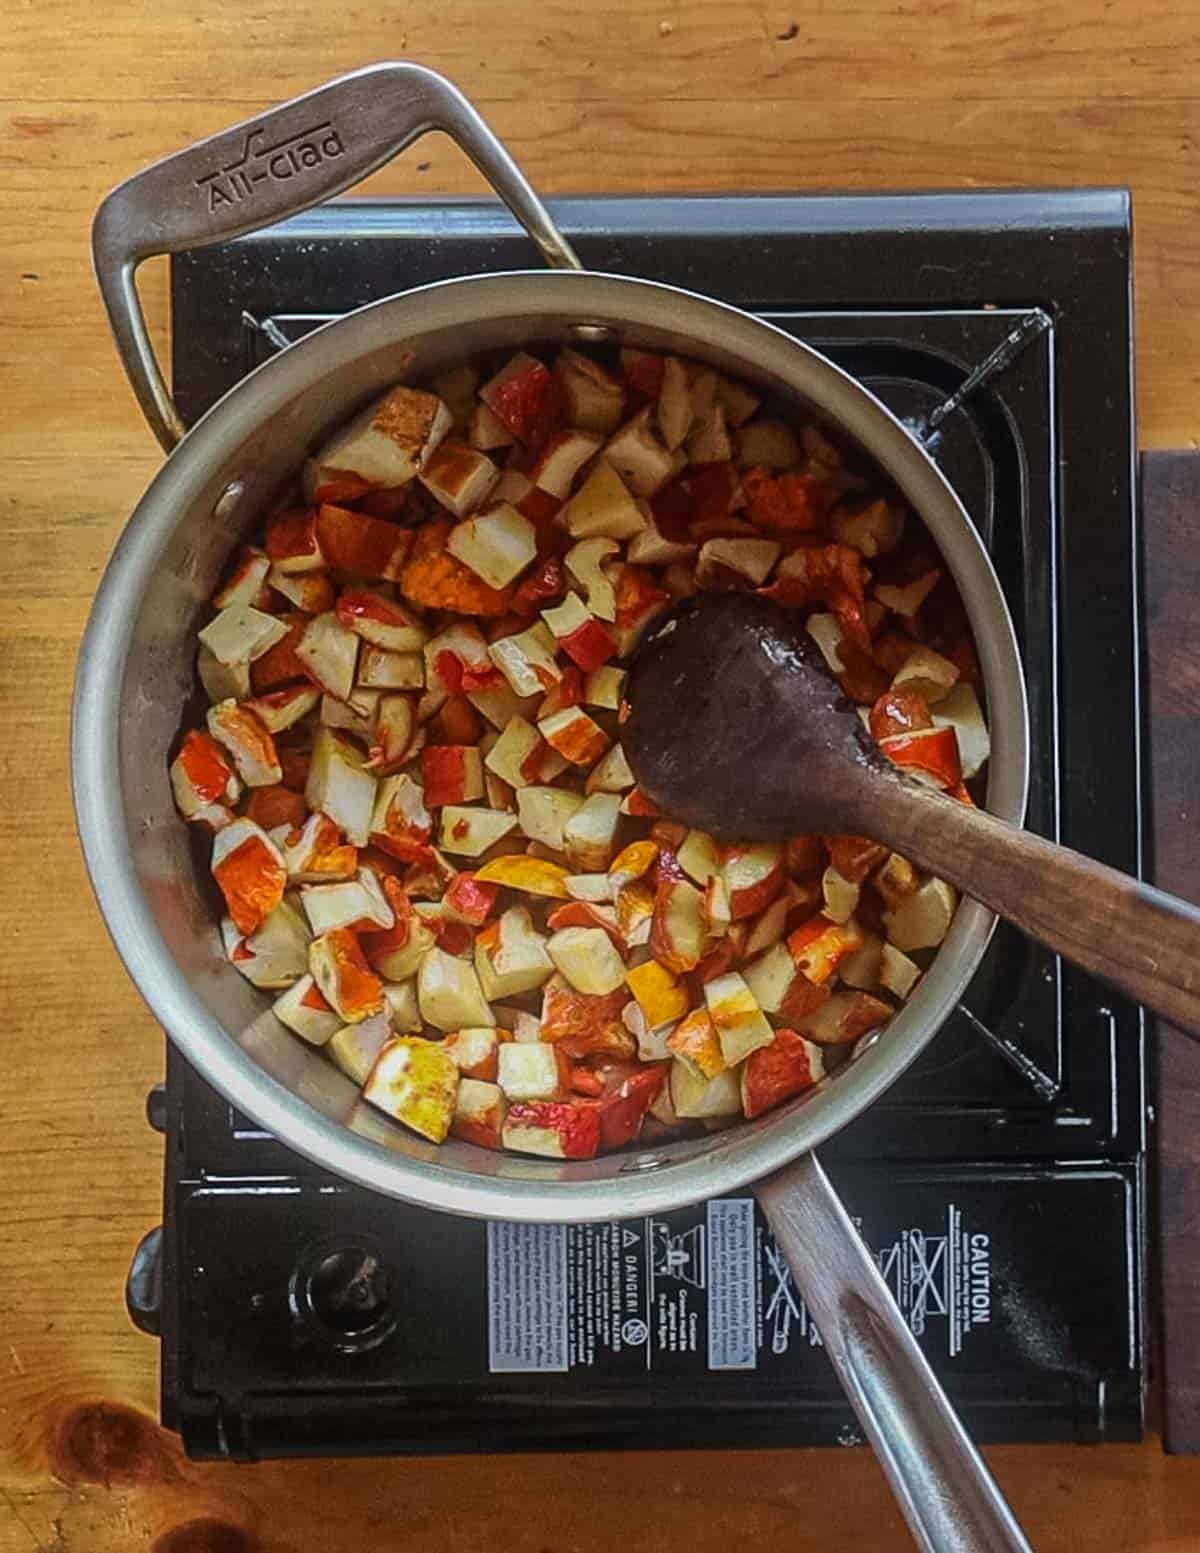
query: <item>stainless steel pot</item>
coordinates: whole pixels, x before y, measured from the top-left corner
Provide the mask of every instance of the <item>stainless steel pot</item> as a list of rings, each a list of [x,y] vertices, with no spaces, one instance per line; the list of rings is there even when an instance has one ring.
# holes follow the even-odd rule
[[[280,1026],[256,992],[226,963],[167,779],[167,751],[193,683],[195,632],[227,555],[278,485],[337,422],[394,381],[421,378],[481,351],[545,341],[620,344],[682,352],[788,396],[857,444],[885,470],[928,526],[960,588],[979,647],[993,731],[987,807],[1019,823],[1027,788],[1028,730],[1022,675],[1010,616],[985,551],[955,494],[921,447],[870,393],[813,349],[725,304],[641,279],[585,273],[531,188],[465,99],[439,75],[399,62],[358,71],[152,166],[118,188],[103,204],[93,229],[96,268],[119,348],[145,414],[170,457],[128,521],[99,588],[79,658],[73,725],[73,782],[80,833],[95,892],[120,956],[158,1019],[198,1070],[236,1106],[289,1146],[366,1187],[439,1210],[528,1221],[589,1220],[661,1212],[758,1182],[757,1193],[920,1546],[935,1553],[1028,1546],[942,1393],[811,1151],[884,1092],[926,1045],[959,998],[985,950],[995,919],[977,903],[964,902],[930,972],[878,1041],[819,1089],[761,1120],[708,1136],[575,1164],[491,1154],[456,1142],[435,1148],[363,1105],[350,1081]],[[142,259],[246,232],[340,192],[433,127],[456,138],[556,269],[496,274],[421,287],[366,307],[320,329],[250,374],[185,435],[153,356],[133,280]]]

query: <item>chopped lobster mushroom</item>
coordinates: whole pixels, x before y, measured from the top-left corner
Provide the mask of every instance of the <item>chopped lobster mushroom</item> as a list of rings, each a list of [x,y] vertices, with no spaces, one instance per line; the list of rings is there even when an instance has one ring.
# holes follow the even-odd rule
[[[186,735],[179,752],[171,764],[170,774],[176,805],[185,819],[203,818],[210,806],[235,803],[241,791],[241,784],[222,748],[211,734],[193,729]]]
[[[505,502],[500,502],[453,528],[447,542],[448,551],[492,587],[500,589],[512,582],[537,558],[537,538],[533,524],[514,507]]]
[[[393,1037],[393,1031],[385,1012],[378,1012],[357,1023],[341,1026],[325,1044],[324,1049],[336,1066],[359,1086],[365,1084],[381,1051]]]
[[[439,504],[447,509],[457,518],[462,518],[482,505],[499,478],[498,468],[483,452],[458,439],[446,438],[427,460],[418,477],[421,484]]]
[[[753,1052],[741,1066],[740,1080],[743,1113],[749,1120],[812,1088],[825,1076],[824,1062],[820,1047],[792,1030],[780,1027],[769,1045]]]
[[[554,963],[549,957],[546,938],[534,928],[529,911],[524,906],[513,906],[500,915],[499,919],[476,936],[474,946],[474,962],[483,993],[488,1000],[518,996],[541,987],[554,972]]]
[[[257,930],[243,937],[231,917],[222,921],[222,935],[227,957],[240,973],[255,986],[266,989],[288,988],[306,973],[309,936],[302,915],[285,898],[270,912]]]
[[[325,444],[315,460],[314,493],[319,499],[321,482],[333,481],[345,473],[356,475],[370,488],[394,488],[408,484],[451,428],[452,414],[435,394],[402,385],[392,389],[362,412]]]
[[[249,605],[231,604],[224,608],[199,634],[199,642],[222,665],[250,663],[261,657],[286,635],[287,628],[284,622]]]
[[[496,1083],[464,1075],[460,1080],[456,1096],[454,1113],[451,1120],[450,1133],[454,1138],[483,1147],[498,1150],[504,1147],[502,1135],[508,1104],[503,1092]]]
[[[678,822],[639,787],[620,740],[630,655],[664,610],[704,590],[757,589],[793,615],[815,642],[879,751],[907,776],[968,804],[990,757],[985,691],[965,609],[930,537],[899,495],[856,457],[853,467],[805,415],[706,365],[675,354],[599,347],[452,365],[426,382],[395,385],[328,438],[248,541],[234,547],[198,636],[196,667],[208,712],[172,744],[169,774],[177,808],[206,847],[225,907],[218,930],[228,964],[270,999],[282,1027],[330,1060],[373,1108],[376,1134],[392,1121],[423,1138],[568,1162],[671,1133],[694,1134],[765,1115],[823,1083],[827,1046],[858,1056],[916,991],[958,908],[955,890],[864,835],[800,835],[779,843],[721,841]]]
[[[347,927],[362,933],[375,932],[393,927],[394,913],[375,874],[369,869],[360,869],[355,879],[343,882],[307,886],[301,889],[301,901],[313,935],[319,935],[334,928]]]
[[[399,1036],[389,1041],[380,1052],[363,1087],[363,1095],[368,1101],[432,1142],[441,1143],[449,1132],[454,1113],[459,1079],[458,1069],[440,1043],[414,1036]]]
[[[283,992],[273,1005],[275,1014],[285,1026],[312,1046],[324,1046],[342,1027],[342,1019],[331,1007],[318,988],[312,975],[306,972]]]
[[[429,951],[422,960],[418,972],[418,998],[422,1018],[436,1029],[446,1032],[467,1026],[492,1024],[491,1011],[485,998],[476,972],[472,965],[435,947]]]
[[[625,391],[620,379],[604,367],[578,352],[567,349],[561,352],[555,363],[555,371],[563,398],[566,418],[570,424],[584,431],[606,434],[615,430],[620,421],[625,401]]]
[[[312,940],[309,947],[309,969],[324,997],[345,1023],[355,1023],[379,1011],[383,1005],[383,984],[368,963],[356,934],[350,928],[336,928]]]
[[[211,707],[207,717],[208,731],[232,758],[239,777],[249,787],[273,785],[281,781],[282,774],[272,734],[254,712],[230,700]]]
[[[599,537],[620,541],[636,535],[645,527],[645,519],[632,491],[613,464],[602,458],[577,491],[563,507],[560,516],[561,525],[573,539],[580,540]]]
[[[316,735],[305,795],[311,807],[327,815],[345,834],[348,841],[355,846],[365,846],[369,842],[376,794],[376,780],[367,766],[366,757],[345,734],[322,726]]]

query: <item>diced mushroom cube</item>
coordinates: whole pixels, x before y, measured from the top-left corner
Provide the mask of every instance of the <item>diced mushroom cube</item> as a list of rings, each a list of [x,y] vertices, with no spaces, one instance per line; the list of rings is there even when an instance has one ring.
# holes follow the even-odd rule
[[[741,1114],[742,1108],[739,1077],[736,1071],[726,1069],[707,1079],[698,1075],[694,1069],[678,1059],[672,1064],[669,1081],[671,1101],[675,1115],[682,1119],[708,1119]]]
[[[948,727],[954,729],[960,755],[962,777],[968,781],[977,775],[990,757],[990,736],[976,692],[971,685],[957,683],[938,700],[932,712],[935,727]]]
[[[480,398],[519,441],[536,450],[543,447],[557,426],[561,410],[561,397],[556,380],[542,362],[524,352],[520,352],[480,389]]]
[[[555,370],[565,401],[566,417],[570,424],[587,431],[605,434],[615,430],[620,421],[624,406],[625,392],[620,380],[602,366],[582,354],[570,349],[564,349],[556,360]]]
[[[494,1026],[469,1027],[447,1034],[442,1044],[463,1077],[494,1082],[498,1069],[498,1056],[502,1034],[507,1041],[508,1035]]]
[[[439,504],[447,509],[457,518],[462,518],[482,505],[499,477],[498,469],[485,453],[465,442],[447,437],[428,459],[417,477]]]
[[[326,1000],[347,1024],[356,1023],[383,1008],[382,982],[368,963],[356,934],[349,928],[337,928],[313,939],[309,946],[309,969]]]
[[[881,947],[879,973],[879,984],[899,999],[906,1000],[921,975],[920,967],[892,943],[883,943]]]
[[[241,791],[241,784],[221,747],[211,734],[193,729],[186,736],[169,770],[176,804],[185,819],[196,818],[213,805],[235,803]]]
[[[200,643],[223,665],[249,663],[260,657],[285,636],[287,631],[285,623],[276,617],[247,605],[231,604],[221,610],[199,634]]]
[[[717,1029],[706,1009],[696,1009],[673,1027],[665,1042],[667,1053],[690,1068],[697,1077],[706,1081],[714,1077],[728,1066],[722,1051]]]
[[[587,675],[584,682],[584,698],[585,704],[603,709],[615,711],[619,710],[623,696],[626,671],[612,666],[604,666]]]
[[[584,802],[582,796],[565,789],[548,786],[527,785],[519,789],[516,795],[517,808],[521,829],[530,840],[539,841],[557,853],[564,849],[564,827]]]
[[[651,953],[658,962],[676,975],[692,971],[703,957],[708,931],[701,892],[687,879],[661,879],[658,885],[650,938]]]
[[[422,773],[425,805],[431,809],[449,804],[465,804],[483,796],[482,764],[478,748],[472,745],[455,745],[441,746],[427,745],[421,752]]]
[[[287,882],[286,868],[281,853],[269,836],[249,818],[241,817],[217,833],[214,840],[211,862],[213,876],[224,897],[229,914],[241,936],[247,937],[255,933],[282,901]]]
[[[510,1104],[502,1129],[503,1144],[506,1149],[558,1159],[589,1159],[595,1156],[600,1144],[600,1115],[595,1107],[567,1102],[532,1101]]]
[[[309,936],[302,915],[285,898],[270,912],[257,930],[244,937],[231,917],[222,920],[222,934],[228,959],[245,978],[259,988],[273,990],[289,987],[305,974]]]
[[[640,532],[645,525],[645,519],[629,487],[611,463],[602,458],[597,463],[580,488],[562,508],[560,522],[570,536],[578,540],[595,537],[624,540]]]
[[[575,593],[568,593],[560,605],[542,611],[543,619],[564,651],[583,672],[590,673],[600,668],[616,653],[617,644],[610,630],[591,614]]]
[[[509,1101],[552,1100],[564,1092],[563,1064],[553,1045],[542,1043],[525,1043],[513,1042],[501,1046],[498,1053],[498,1084]]]
[[[290,883],[323,883],[352,878],[357,870],[357,848],[343,841],[338,826],[322,812],[309,815],[295,840],[287,839],[282,848]]]
[[[569,866],[580,871],[591,872],[608,868],[616,849],[616,838],[620,820],[620,802],[614,793],[596,792],[590,794],[568,819],[563,829],[563,843]]]
[[[688,1012],[688,994],[686,989],[673,974],[653,960],[627,970],[626,981],[649,1026],[653,1028],[682,1018]],[[624,937],[630,942],[630,934],[622,928]]]
[[[447,539],[447,550],[493,588],[503,588],[513,581],[537,557],[537,537],[533,524],[507,502],[500,502],[455,527]]]
[[[283,1024],[311,1045],[324,1046],[342,1026],[342,1022],[319,990],[311,974],[306,973],[289,987],[274,1003],[274,1012]]]
[[[296,646],[296,654],[310,677],[327,693],[343,701],[348,700],[353,691],[359,644],[359,637],[344,625],[334,611],[315,617],[307,624]]]
[[[756,588],[764,583],[781,552],[781,544],[772,540],[748,538],[714,538],[706,541],[700,549],[696,575],[701,585],[709,585],[720,581],[722,569],[733,572]]]
[[[740,1069],[740,1084],[743,1114],[751,1119],[814,1087],[825,1075],[824,1059],[820,1048],[792,1030],[784,1028],[776,1031],[771,1044],[751,1053]]]
[[[400,981],[384,983],[385,1013],[392,1031],[402,1034],[419,1032],[422,1027],[415,975]]]
[[[556,968],[577,991],[590,995],[604,996],[624,986],[625,966],[608,933],[598,927],[566,927],[553,934],[547,945],[547,951]]]
[[[270,587],[285,598],[294,609],[308,615],[321,614],[333,608],[336,601],[336,594],[332,582],[324,571],[308,571],[301,573],[285,573],[273,564],[268,577]]]
[[[613,793],[626,792],[636,784],[621,744],[614,744],[589,772],[585,790],[590,794],[598,792]]]
[[[365,643],[360,649],[356,675],[356,685],[362,688],[388,690],[423,690],[425,686],[425,664],[421,654],[414,652],[391,652]]]
[[[389,1041],[380,1052],[363,1088],[363,1095],[370,1103],[431,1141],[439,1144],[449,1134],[459,1082],[458,1070],[440,1043],[415,1036],[400,1036]]]
[[[213,597],[212,602],[215,609],[223,610],[230,605],[253,606],[261,599],[271,565],[270,557],[264,551],[244,545],[239,552],[231,568]]]
[[[423,855],[432,834],[433,820],[425,804],[423,788],[407,774],[402,773],[386,778],[379,783],[370,820],[370,842],[402,860],[411,861]]]
[[[591,766],[608,748],[609,738],[595,721],[579,707],[573,706],[540,719],[537,726],[542,738],[571,764],[581,766]]]
[[[423,1021],[445,1032],[468,1026],[490,1025],[494,1022],[476,972],[470,963],[434,947],[422,959],[418,973],[418,998]]]
[[[496,1083],[465,1076],[460,1081],[450,1132],[452,1136],[462,1141],[497,1150],[503,1148],[502,1131],[507,1110],[507,1102],[502,1091]]]
[[[940,878],[930,878],[894,909],[885,913],[884,922],[888,940],[896,949],[906,952],[938,947],[945,937],[957,908],[958,898],[955,889]]]
[[[344,1025],[335,1032],[325,1045],[325,1050],[338,1068],[360,1086],[365,1084],[380,1053],[393,1036],[393,1031],[385,1012],[379,1012],[357,1023]]]
[[[317,936],[334,928],[347,927],[362,933],[384,930],[393,926],[394,915],[375,874],[369,869],[361,869],[354,880],[305,887],[301,891],[301,900],[313,934]]]
[[[232,701],[226,701],[210,708],[207,717],[208,732],[231,756],[241,780],[249,787],[274,785],[281,780],[282,773],[272,735],[254,712]]]
[[[369,842],[376,794],[376,780],[366,766],[366,758],[351,741],[335,730],[323,726],[317,730],[305,793],[310,808],[322,811],[341,828],[352,846],[366,846]]]
[[[197,657],[197,671],[205,692],[210,702],[217,703],[229,700],[240,701],[250,696],[252,687],[250,662],[224,665],[201,643]]]
[[[479,857],[497,842],[517,827],[517,816],[491,809],[446,805],[441,809],[440,820],[439,845],[448,853],[466,857]]]
[[[476,403],[470,422],[468,440],[473,447],[483,452],[489,452],[512,444],[514,440],[513,434],[504,423],[483,401]]]
[[[345,628],[372,645],[393,653],[415,653],[421,651],[430,634],[405,606],[375,589],[363,587],[344,590],[338,598],[336,608],[337,619]]]
[[[348,472],[359,476],[371,487],[396,487],[407,484],[450,429],[453,417],[443,402],[433,394],[399,384],[369,406],[327,442],[315,461],[325,478],[331,472]]]
[[[562,756],[550,749],[536,729],[520,715],[511,718],[486,756],[484,764],[513,788],[518,789],[540,782],[550,781],[565,768],[566,762]]]
[[[516,695],[523,697],[533,696],[548,689],[562,678],[562,670],[557,661],[555,640],[549,629],[540,620],[525,631],[501,638],[489,645],[488,652],[492,661],[501,671]]]
[[[561,501],[569,495],[574,479],[584,464],[599,451],[604,438],[591,432],[577,429],[565,429],[552,434],[529,470],[529,475],[536,488]]]
[[[320,691],[313,686],[306,684],[296,684],[254,698],[246,703],[247,709],[256,715],[271,734],[283,732],[292,727],[308,715],[317,705],[320,699]]]
[[[736,439],[738,464],[756,466],[775,471],[794,468],[801,460],[801,448],[792,430],[784,423],[775,419],[763,418],[743,425]]]
[[[494,923],[476,935],[474,950],[475,965],[486,997],[491,1000],[516,996],[543,986],[555,968],[546,951],[546,939],[534,928],[528,910],[523,907],[511,907]]]
[[[893,1012],[890,1006],[866,992],[855,990],[834,992],[811,1012],[793,1021],[798,1032],[823,1045],[843,1045],[852,1042],[885,1022]]]
[[[770,1044],[772,1031],[744,978],[736,972],[729,972],[706,983],[704,989],[705,1001],[716,1029],[727,1065],[732,1068],[756,1048]]]

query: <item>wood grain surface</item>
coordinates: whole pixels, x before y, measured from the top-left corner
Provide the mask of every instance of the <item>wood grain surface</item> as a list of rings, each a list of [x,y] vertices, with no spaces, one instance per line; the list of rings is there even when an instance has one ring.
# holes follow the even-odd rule
[[[120,1293],[132,1246],[160,1212],[160,1149],[142,1121],[145,1090],[161,1073],[160,1035],[118,965],[92,901],[75,845],[68,789],[67,726],[73,657],[100,568],[159,457],[118,370],[89,270],[87,227],[104,191],[147,161],[352,65],[405,54],[447,71],[475,98],[544,191],[851,188],[1123,181],[1135,188],[1141,437],[1147,447],[1194,446],[1200,422],[1200,184],[1200,5],[1191,0],[841,0],[596,0],[588,7],[557,0],[412,0],[404,6],[175,0],[10,0],[0,16],[0,511],[0,857],[3,861],[4,1078],[0,1103],[0,1553],[302,1553],[330,1548],[581,1553],[758,1548],[903,1551],[910,1544],[873,1463],[863,1451],[685,1455],[585,1458],[268,1465],[252,1469],[189,1466],[156,1424],[157,1347],[127,1324]],[[1176,1553],[1200,1548],[1200,1462],[1164,1457],[1155,1439],[1138,1448],[995,1450],[988,1455],[1040,1553]],[[371,181],[374,192],[474,192],[480,183],[453,147],[433,140]],[[164,328],[163,275],[150,271],[144,289],[155,326]],[[1200,657],[1177,670],[1196,695]]]
[[[1200,559],[1195,540],[1200,503],[1200,453],[1162,452],[1146,454],[1141,465],[1146,552],[1145,603],[1149,643],[1149,714],[1152,733],[1153,853],[1156,879],[1166,888],[1200,894],[1200,833],[1195,826],[1200,715]],[[1200,1452],[1200,1169],[1200,1049],[1178,1030],[1163,1026],[1158,1033],[1159,1089],[1158,1206],[1165,1386],[1163,1428],[1168,1449]]]

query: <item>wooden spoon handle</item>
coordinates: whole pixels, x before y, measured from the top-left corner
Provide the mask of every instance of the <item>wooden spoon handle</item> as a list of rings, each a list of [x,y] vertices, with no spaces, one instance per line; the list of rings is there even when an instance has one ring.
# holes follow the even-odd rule
[[[882,823],[873,825],[874,833],[914,862],[953,883],[1034,938],[1200,1039],[1200,909],[1116,870],[968,806],[906,784],[902,801],[880,804]]]

